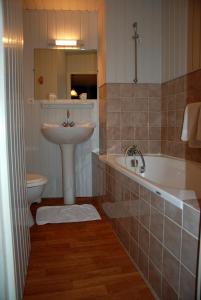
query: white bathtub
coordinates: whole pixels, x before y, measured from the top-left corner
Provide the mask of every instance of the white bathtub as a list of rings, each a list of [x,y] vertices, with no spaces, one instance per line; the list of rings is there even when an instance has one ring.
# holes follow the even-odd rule
[[[131,160],[134,157],[129,157],[125,158],[124,156],[116,155],[103,155],[99,158],[112,166],[119,171],[133,179],[140,184],[149,189],[153,192],[159,195],[178,207],[183,209],[183,201],[191,199],[201,198],[201,164],[194,162],[174,158],[160,155],[146,155],[144,156],[146,167],[145,173],[141,174],[134,169],[131,165]],[[141,161],[139,157],[136,158],[139,160],[139,165],[141,165]]]

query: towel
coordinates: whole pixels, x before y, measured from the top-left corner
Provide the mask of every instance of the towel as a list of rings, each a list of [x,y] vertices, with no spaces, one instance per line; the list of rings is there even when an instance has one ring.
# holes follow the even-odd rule
[[[197,138],[198,125],[200,112],[201,106],[201,102],[196,102],[198,103],[192,103],[187,105],[185,109],[184,116],[183,126],[181,138],[182,141],[188,142],[189,147],[194,148],[201,148],[201,138],[199,141]]]

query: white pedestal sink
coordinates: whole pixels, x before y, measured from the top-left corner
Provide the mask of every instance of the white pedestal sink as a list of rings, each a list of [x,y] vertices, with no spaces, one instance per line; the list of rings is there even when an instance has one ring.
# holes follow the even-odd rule
[[[74,168],[75,164],[74,157],[75,148],[76,144],[79,144],[89,139],[93,133],[95,127],[94,123],[87,122],[81,124],[77,123],[72,127],[63,127],[62,125],[54,124],[43,124],[41,130],[45,138],[51,142],[60,145],[62,154],[63,174],[63,179],[64,201],[65,204],[75,204],[75,175]]]

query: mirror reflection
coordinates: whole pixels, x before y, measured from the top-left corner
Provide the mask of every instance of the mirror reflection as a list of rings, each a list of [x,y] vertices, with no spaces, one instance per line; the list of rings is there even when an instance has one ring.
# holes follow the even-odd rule
[[[97,52],[94,50],[77,50],[55,49],[34,49],[34,94],[36,100],[51,99],[97,99]]]

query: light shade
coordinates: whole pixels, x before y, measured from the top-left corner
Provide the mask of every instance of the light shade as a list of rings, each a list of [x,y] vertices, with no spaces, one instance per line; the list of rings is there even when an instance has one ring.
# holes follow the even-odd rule
[[[71,91],[71,96],[76,97],[78,96],[77,92],[73,89]]]
[[[77,40],[71,40],[65,39],[67,40],[55,40],[55,45],[58,46],[68,46],[66,47],[71,46],[72,47],[77,46],[78,42],[77,44]]]

